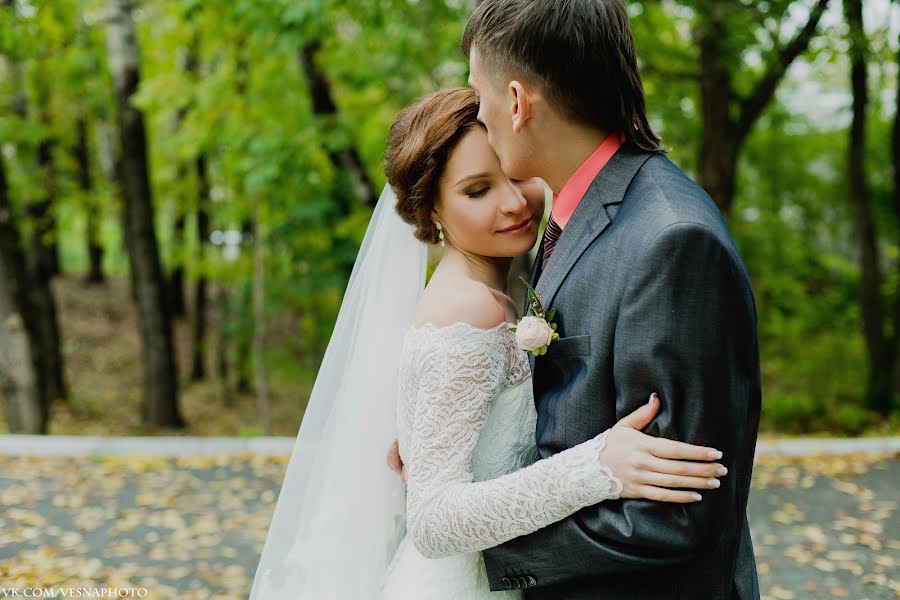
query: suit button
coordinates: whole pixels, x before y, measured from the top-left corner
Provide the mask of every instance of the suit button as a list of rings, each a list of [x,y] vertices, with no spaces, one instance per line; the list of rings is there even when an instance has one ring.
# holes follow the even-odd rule
[[[521,585],[520,578],[519,579],[518,577],[513,580],[512,584],[514,589],[521,589]]]
[[[512,589],[512,584],[509,578],[505,577],[501,579],[501,583],[507,588],[505,589]]]
[[[529,587],[528,584],[527,579],[524,577],[519,577],[518,579],[522,588],[526,588]]]
[[[536,586],[536,582],[537,583],[534,577],[529,575],[527,578],[527,582],[530,587],[532,586]]]

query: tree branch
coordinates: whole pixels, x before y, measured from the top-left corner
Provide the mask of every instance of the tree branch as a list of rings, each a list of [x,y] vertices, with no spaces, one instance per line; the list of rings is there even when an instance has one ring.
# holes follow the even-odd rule
[[[816,32],[820,20],[830,0],[819,0],[811,12],[806,24],[787,45],[778,52],[776,58],[756,86],[752,93],[740,102],[740,109],[737,124],[737,135],[740,140],[746,136],[763,110],[771,100],[778,85],[794,60],[807,49]]]

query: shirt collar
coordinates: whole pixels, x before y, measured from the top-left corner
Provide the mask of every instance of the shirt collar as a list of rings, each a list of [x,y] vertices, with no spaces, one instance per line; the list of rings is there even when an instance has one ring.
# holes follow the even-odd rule
[[[603,168],[624,143],[624,137],[612,132],[580,166],[565,184],[558,195],[553,198],[551,213],[554,220],[562,230],[574,213],[591,184]]]

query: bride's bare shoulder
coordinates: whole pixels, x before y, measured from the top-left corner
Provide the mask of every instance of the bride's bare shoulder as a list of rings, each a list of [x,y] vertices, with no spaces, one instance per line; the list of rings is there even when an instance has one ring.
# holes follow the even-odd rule
[[[490,329],[507,321],[504,307],[491,288],[482,283],[469,280],[433,281],[426,289],[417,306],[414,325],[419,326],[429,323],[438,328],[461,322],[483,329]]]

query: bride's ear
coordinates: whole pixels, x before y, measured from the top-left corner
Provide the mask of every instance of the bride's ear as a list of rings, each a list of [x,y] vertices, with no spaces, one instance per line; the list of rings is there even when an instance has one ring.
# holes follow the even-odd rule
[[[518,134],[522,131],[526,122],[531,118],[533,109],[532,102],[524,86],[518,81],[515,80],[510,82],[509,86],[510,100],[510,110],[512,119],[513,131]]]

